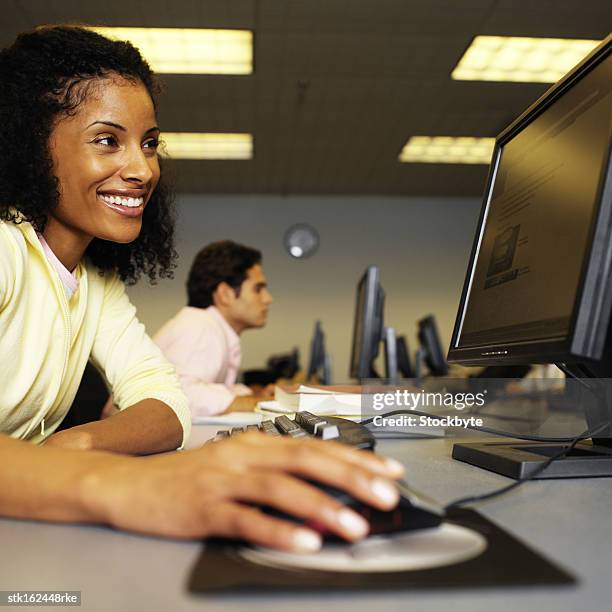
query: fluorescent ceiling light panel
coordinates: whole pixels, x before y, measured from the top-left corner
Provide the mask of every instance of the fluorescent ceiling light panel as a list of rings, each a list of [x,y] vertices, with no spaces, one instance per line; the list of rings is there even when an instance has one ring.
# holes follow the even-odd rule
[[[227,74],[238,75],[251,74],[253,70],[253,32],[249,30],[160,28],[102,27],[93,27],[91,29],[111,39],[128,40],[139,49],[154,71],[158,73],[185,74]]]
[[[434,137],[424,136],[412,136],[399,154],[399,161],[409,163],[437,163],[460,164],[482,164],[489,165],[495,142],[495,138],[452,137],[438,136]]]
[[[454,80],[530,82],[552,83],[557,81],[586,56],[600,41],[594,40],[520,37],[476,36],[467,50],[451,74]]]
[[[161,132],[162,145],[160,150],[163,156],[173,159],[226,160],[248,160],[253,158],[253,135],[246,133],[199,133],[177,132]]]

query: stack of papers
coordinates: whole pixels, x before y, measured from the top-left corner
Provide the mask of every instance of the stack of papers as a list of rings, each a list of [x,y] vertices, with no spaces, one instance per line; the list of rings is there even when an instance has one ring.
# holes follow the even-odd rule
[[[359,386],[335,387],[322,387],[301,385],[293,387],[285,387],[278,385],[275,389],[275,400],[270,402],[261,402],[259,406],[265,410],[283,413],[291,413],[305,410],[317,415],[340,416],[359,416],[361,412],[361,402],[362,398]]]
[[[280,414],[292,415],[297,412],[305,410],[320,416],[338,416],[359,422],[362,418],[362,395],[360,386],[330,386],[324,387],[301,385],[291,387],[275,386],[275,400],[259,402],[256,412],[236,412],[218,415],[192,418],[193,425],[223,425],[227,428],[258,424],[263,420],[273,419]],[[376,436],[385,438],[438,437],[445,435],[445,428],[403,425],[399,426],[376,426],[372,423],[369,427]]]

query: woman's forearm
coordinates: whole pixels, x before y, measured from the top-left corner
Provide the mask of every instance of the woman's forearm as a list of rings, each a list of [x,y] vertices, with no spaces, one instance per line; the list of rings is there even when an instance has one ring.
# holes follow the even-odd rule
[[[349,540],[365,537],[368,530],[367,522],[352,510],[304,480],[320,481],[333,487],[345,489],[348,494],[380,510],[389,510],[397,504],[400,495],[389,479],[401,477],[404,469],[395,462],[330,441],[267,436],[256,432],[249,432],[199,449],[153,457],[133,457],[96,451],[85,452],[30,444],[0,435],[0,516],[51,521],[107,524],[121,529],[176,538],[235,537],[263,545],[289,550],[313,551],[321,545],[321,536],[308,528],[259,511],[250,505],[268,506],[319,525]]]
[[[52,435],[47,441],[45,445],[82,450],[103,450],[120,453],[139,455],[157,453],[176,449],[182,444],[183,431],[180,421],[172,409],[161,401],[148,398],[108,418],[67,429]]]
[[[85,454],[74,450],[42,447],[26,442],[13,439],[0,433],[0,516],[68,522],[88,522],[97,521],[89,502],[85,497],[83,484],[88,473],[100,467],[118,464],[128,459],[112,454],[94,452]]]

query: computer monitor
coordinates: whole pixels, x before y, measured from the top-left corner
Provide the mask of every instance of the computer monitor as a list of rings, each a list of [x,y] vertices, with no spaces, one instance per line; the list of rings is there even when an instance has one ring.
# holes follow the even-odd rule
[[[432,376],[446,376],[448,373],[448,366],[444,354],[440,340],[435,319],[433,315],[429,315],[418,321],[418,336],[420,347],[417,359],[420,361],[417,367],[420,371],[420,362],[425,362]]]
[[[399,372],[398,366],[397,343],[396,333],[394,327],[384,327],[383,332],[384,357],[385,371],[385,378],[388,383],[395,384],[398,382]]]
[[[373,365],[379,353],[379,348],[383,332],[383,315],[385,294],[379,282],[379,269],[375,266],[369,266],[364,273],[357,286],[356,305],[351,353],[350,376],[356,379],[379,378]]]
[[[398,337],[396,342],[397,346],[397,360],[398,370],[402,377],[407,379],[411,379],[415,377],[415,374],[410,356],[409,347],[406,337],[402,335]]]
[[[310,354],[309,363],[307,371],[307,379],[310,380],[316,377],[319,383],[326,385],[331,384],[331,367],[330,358],[325,349],[325,337],[320,320],[316,322],[310,346]]]
[[[277,354],[270,356],[267,360],[267,368],[273,377],[272,383],[273,382],[280,378],[287,379],[291,379],[300,369],[299,349],[295,346],[292,351],[288,353]]]
[[[612,304],[612,168],[610,154],[612,120],[612,39],[610,35],[598,48],[539,99],[497,137],[482,208],[448,356],[450,362],[468,365],[518,365],[534,363],[556,363],[573,377],[612,378],[612,334],[608,331]],[[541,476],[612,475],[612,439],[610,427],[589,444],[582,445],[580,457],[574,456],[552,464]],[[521,451],[535,460],[553,452],[549,443],[541,452],[532,444],[524,451],[492,446],[486,452],[458,458],[502,472],[501,463],[520,462]],[[612,418],[612,402],[601,401],[586,415],[590,428]]]
[[[310,354],[309,363],[307,371],[307,378],[310,378],[316,374],[316,372],[322,368],[324,359],[325,347],[324,335],[320,321],[316,321],[314,330],[310,345]]]

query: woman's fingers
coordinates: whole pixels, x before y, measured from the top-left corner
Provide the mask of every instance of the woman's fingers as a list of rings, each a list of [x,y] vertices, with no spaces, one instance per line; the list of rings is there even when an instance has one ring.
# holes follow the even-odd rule
[[[112,491],[119,508],[111,508],[106,500],[96,513],[105,522],[130,530],[185,538],[213,535],[242,538],[258,544],[288,550],[315,550],[321,543],[321,537],[307,525],[331,531],[349,540],[355,540],[368,534],[369,525],[362,517],[317,487],[317,481],[345,491],[351,496],[377,508],[390,509],[398,502],[399,493],[388,476],[394,473],[372,454],[353,450],[328,441],[277,439],[256,433],[240,435],[225,441],[210,444],[201,449],[163,457],[133,459],[129,470],[112,470],[107,476],[108,490]],[[270,507],[302,520],[306,525],[299,525],[263,512],[249,504]],[[95,486],[98,497],[105,487]],[[313,485],[303,479],[316,481]]]
[[[295,525],[283,520],[269,516],[254,508],[230,502],[217,505],[206,534],[211,535],[243,539],[258,545],[290,551],[299,552],[315,552],[322,546],[322,540],[319,534],[309,529]]]
[[[331,442],[314,440],[273,439],[259,434],[243,434],[234,442],[218,442],[218,459],[223,460],[224,465],[243,471],[263,469],[295,474],[336,487],[373,506],[382,509],[392,509],[399,501],[399,493],[391,481],[379,474],[389,475],[389,470],[384,467],[384,462],[375,458],[372,453],[356,451]]]
[[[288,437],[272,438],[274,442],[291,446],[307,443],[336,458],[344,460],[369,470],[387,478],[397,479],[404,475],[404,466],[394,459],[379,455],[367,450],[359,450],[347,445],[330,441],[323,441],[315,438],[301,439],[295,439]],[[251,444],[269,446],[271,438],[267,435],[254,432],[244,435],[244,440]]]
[[[225,493],[229,498],[271,507],[309,522],[315,523],[349,540],[355,540],[366,536],[369,530],[369,525],[363,517],[316,487],[299,479],[274,472],[260,472],[247,477],[227,475],[223,488]]]

